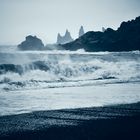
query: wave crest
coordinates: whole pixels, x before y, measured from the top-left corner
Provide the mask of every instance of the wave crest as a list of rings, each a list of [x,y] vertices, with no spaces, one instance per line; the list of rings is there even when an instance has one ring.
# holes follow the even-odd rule
[[[101,81],[106,83],[111,81],[120,82],[132,82],[140,80],[140,53],[128,52],[129,53],[124,53],[120,53],[90,54],[71,54],[67,55],[57,54],[41,54],[39,53],[23,55],[22,57],[26,56],[30,57],[30,61],[28,63],[20,64],[9,63],[5,64],[0,64],[0,87],[9,89],[14,87],[18,88],[29,87],[44,87],[63,86],[80,85],[93,83],[94,85],[97,81]],[[20,58],[20,55],[15,56]]]

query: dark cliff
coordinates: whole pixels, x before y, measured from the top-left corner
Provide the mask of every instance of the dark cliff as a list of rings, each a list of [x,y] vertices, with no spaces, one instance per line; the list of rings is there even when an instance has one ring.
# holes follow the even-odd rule
[[[72,42],[63,45],[63,48],[67,50],[72,50],[85,49],[85,51],[125,51],[140,50],[140,17],[138,17],[134,20],[133,20],[126,22],[122,22],[120,26],[116,31],[110,28],[107,29],[103,32],[98,32],[90,31],[85,34],[79,38]]]

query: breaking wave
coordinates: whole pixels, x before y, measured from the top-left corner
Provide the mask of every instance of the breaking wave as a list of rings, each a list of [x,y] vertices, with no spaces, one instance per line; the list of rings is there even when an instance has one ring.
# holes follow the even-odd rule
[[[49,53],[44,51],[45,52],[14,52],[10,53],[0,52],[0,89],[9,90],[21,89],[25,88],[41,88],[56,87],[75,86],[79,86],[110,83],[123,82],[140,82],[140,54],[138,51],[134,52],[123,52],[117,53],[113,52],[111,53],[107,52],[103,53],[87,53],[82,51],[74,52],[53,52]]]

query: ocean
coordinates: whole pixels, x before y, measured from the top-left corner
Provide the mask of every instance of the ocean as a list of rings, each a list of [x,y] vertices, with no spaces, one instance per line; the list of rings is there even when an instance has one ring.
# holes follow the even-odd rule
[[[57,50],[47,51],[20,51],[16,49],[16,46],[0,46],[0,116],[18,114],[42,110],[51,110],[69,108],[78,108],[99,106],[103,106],[115,104],[123,104],[139,102],[140,100],[140,51],[120,52],[94,52],[90,53],[83,50],[73,51],[63,51]]]

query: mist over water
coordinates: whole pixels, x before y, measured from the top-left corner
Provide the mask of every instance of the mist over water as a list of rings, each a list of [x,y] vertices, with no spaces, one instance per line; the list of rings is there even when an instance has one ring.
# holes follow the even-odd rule
[[[108,52],[90,53],[79,50],[75,52],[67,51],[19,51],[11,47],[8,52],[4,47],[0,47],[0,104],[1,106],[0,115],[11,114],[34,111],[37,110],[69,108],[108,105],[108,104],[117,103],[129,102],[133,102],[140,101],[140,96],[138,92],[139,88],[140,76],[140,51],[126,52]],[[128,86],[130,92],[135,90],[130,87],[129,88],[129,84],[135,84],[136,93],[128,93],[124,99],[122,90],[117,92],[119,88],[123,89],[122,83],[126,86],[124,90],[126,93]],[[114,84],[118,84],[117,89],[115,85],[115,93],[110,93],[110,91],[108,95],[101,93],[104,91],[113,90]],[[76,93],[73,89],[69,94],[66,91],[74,88],[78,91]],[[30,98],[30,103],[29,107],[27,107],[26,104]],[[101,86],[107,86],[108,84],[112,85],[105,89]],[[62,98],[58,100],[58,94]],[[117,96],[118,100],[113,96]],[[86,101],[83,104],[83,99]],[[8,103],[10,107],[6,106]],[[13,104],[14,101],[17,104]],[[95,92],[94,91],[95,87],[96,88]],[[85,93],[80,92],[84,91]],[[103,96],[103,98],[99,97]]]
[[[24,52],[17,51],[13,52],[0,52],[0,84],[1,84],[0,88],[6,90],[23,89],[49,87],[77,86],[89,85],[95,84],[121,82],[136,82],[140,80],[140,53],[136,51],[137,52],[125,52],[117,53],[113,52],[87,53],[83,51],[72,52],[66,51],[49,51],[51,52],[45,51],[38,51],[30,52],[32,51]]]

